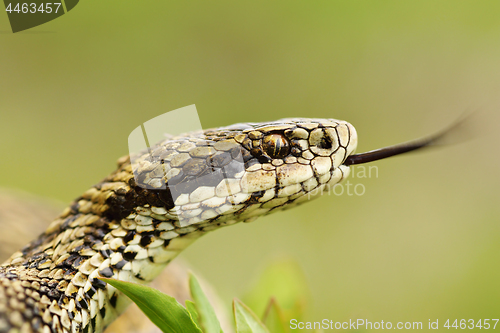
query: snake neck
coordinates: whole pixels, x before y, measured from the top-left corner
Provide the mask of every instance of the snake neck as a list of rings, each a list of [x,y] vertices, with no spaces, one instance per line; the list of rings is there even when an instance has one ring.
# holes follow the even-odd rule
[[[342,164],[355,149],[357,141],[354,128],[348,123],[331,119],[311,119],[293,118],[270,123],[248,123],[189,133],[164,140],[144,151],[132,155],[132,164],[128,157],[120,159],[118,169],[78,198],[55,220],[41,236],[16,253],[0,267],[0,333],[13,331],[60,332],[101,332],[129,303],[117,290],[98,279],[102,276],[142,283],[150,282],[183,249],[206,232],[241,221],[250,222],[260,216],[295,206],[323,193],[348,175],[349,167]]]
[[[128,299],[115,289],[101,281],[98,277],[111,277],[130,282],[147,283],[154,279],[170,261],[176,257],[182,250],[205,232],[200,230],[183,229],[176,220],[156,219],[146,209],[163,202],[158,194],[135,186],[129,163],[121,163],[118,170],[87,191],[70,205],[49,227],[43,234],[16,253],[0,266],[0,332],[8,332],[12,329],[41,332],[100,332],[124,310],[129,303]]]

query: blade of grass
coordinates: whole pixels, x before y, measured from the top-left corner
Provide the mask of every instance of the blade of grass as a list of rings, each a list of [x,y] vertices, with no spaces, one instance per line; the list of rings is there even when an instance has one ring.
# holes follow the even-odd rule
[[[203,333],[193,321],[188,311],[172,297],[162,293],[154,288],[134,283],[122,281],[114,279],[99,278],[108,283],[122,292],[134,302],[146,315],[149,319],[165,333]]]
[[[194,275],[190,273],[189,282],[191,295],[194,301],[194,305],[197,311],[198,315],[198,321],[201,328],[204,333],[222,333],[221,327],[214,310],[203,291],[199,283]]]
[[[198,328],[200,327],[199,320],[199,316],[195,305],[192,301],[188,300],[185,301],[186,307],[193,321],[198,327]]]
[[[289,332],[289,331],[286,325],[286,321],[283,312],[280,307],[275,298],[271,298],[269,302],[266,310],[262,319],[262,321],[269,330],[274,333],[285,333]]]
[[[264,325],[252,311],[244,304],[239,300],[235,298],[233,302],[233,309],[236,326],[237,333],[270,333]]]

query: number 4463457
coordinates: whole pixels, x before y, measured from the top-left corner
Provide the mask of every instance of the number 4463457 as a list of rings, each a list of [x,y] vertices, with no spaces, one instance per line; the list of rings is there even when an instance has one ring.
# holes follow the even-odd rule
[[[14,12],[21,13],[53,13],[51,12],[57,13],[60,8],[61,3],[43,3],[38,6],[36,3],[17,3],[13,9],[12,7],[12,3],[9,3],[7,7],[6,6],[6,11],[10,13]]]
[[[461,329],[472,329],[476,328],[483,329],[495,329],[499,320],[500,319],[485,319],[476,321],[473,319],[465,320],[467,319],[455,319],[450,325],[450,318],[445,322],[444,327],[450,329],[450,328]]]

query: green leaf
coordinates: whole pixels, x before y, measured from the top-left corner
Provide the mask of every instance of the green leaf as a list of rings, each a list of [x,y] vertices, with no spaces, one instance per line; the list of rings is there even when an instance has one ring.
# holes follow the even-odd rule
[[[195,305],[192,301],[188,300],[185,301],[186,305],[186,309],[187,309],[189,313],[191,318],[195,324],[199,327],[200,327],[199,320],[199,316]]]
[[[191,318],[190,313],[172,297],[162,293],[154,288],[134,283],[122,281],[114,279],[99,278],[108,283],[122,292],[132,300],[146,315],[149,319],[165,333],[203,333],[196,325]]]
[[[233,302],[233,309],[236,326],[236,332],[239,333],[269,333],[269,332],[264,325],[252,311],[244,304],[239,300],[235,298]]]
[[[221,327],[214,310],[203,291],[199,283],[193,274],[190,274],[189,282],[191,295],[194,301],[195,306],[198,314],[198,321],[201,328],[204,333],[222,333]]]
[[[286,320],[282,310],[275,299],[271,298],[268,304],[268,306],[264,314],[262,321],[269,330],[274,333],[286,333],[290,331],[287,329]]]

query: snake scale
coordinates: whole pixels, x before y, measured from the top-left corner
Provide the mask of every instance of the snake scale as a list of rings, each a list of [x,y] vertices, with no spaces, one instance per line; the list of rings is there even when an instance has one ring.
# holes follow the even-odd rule
[[[119,159],[117,170],[82,194],[54,220],[43,234],[10,257],[0,268],[0,332],[101,332],[129,305],[129,300],[114,288],[101,281],[98,277],[111,277],[131,282],[147,283],[154,279],[165,266],[192,242],[209,231],[239,222],[250,222],[260,216],[305,202],[326,191],[349,175],[349,165],[363,163],[431,145],[439,136],[356,155],[357,135],[353,125],[341,120],[294,118],[265,123],[244,123],[169,137],[141,153]]]

